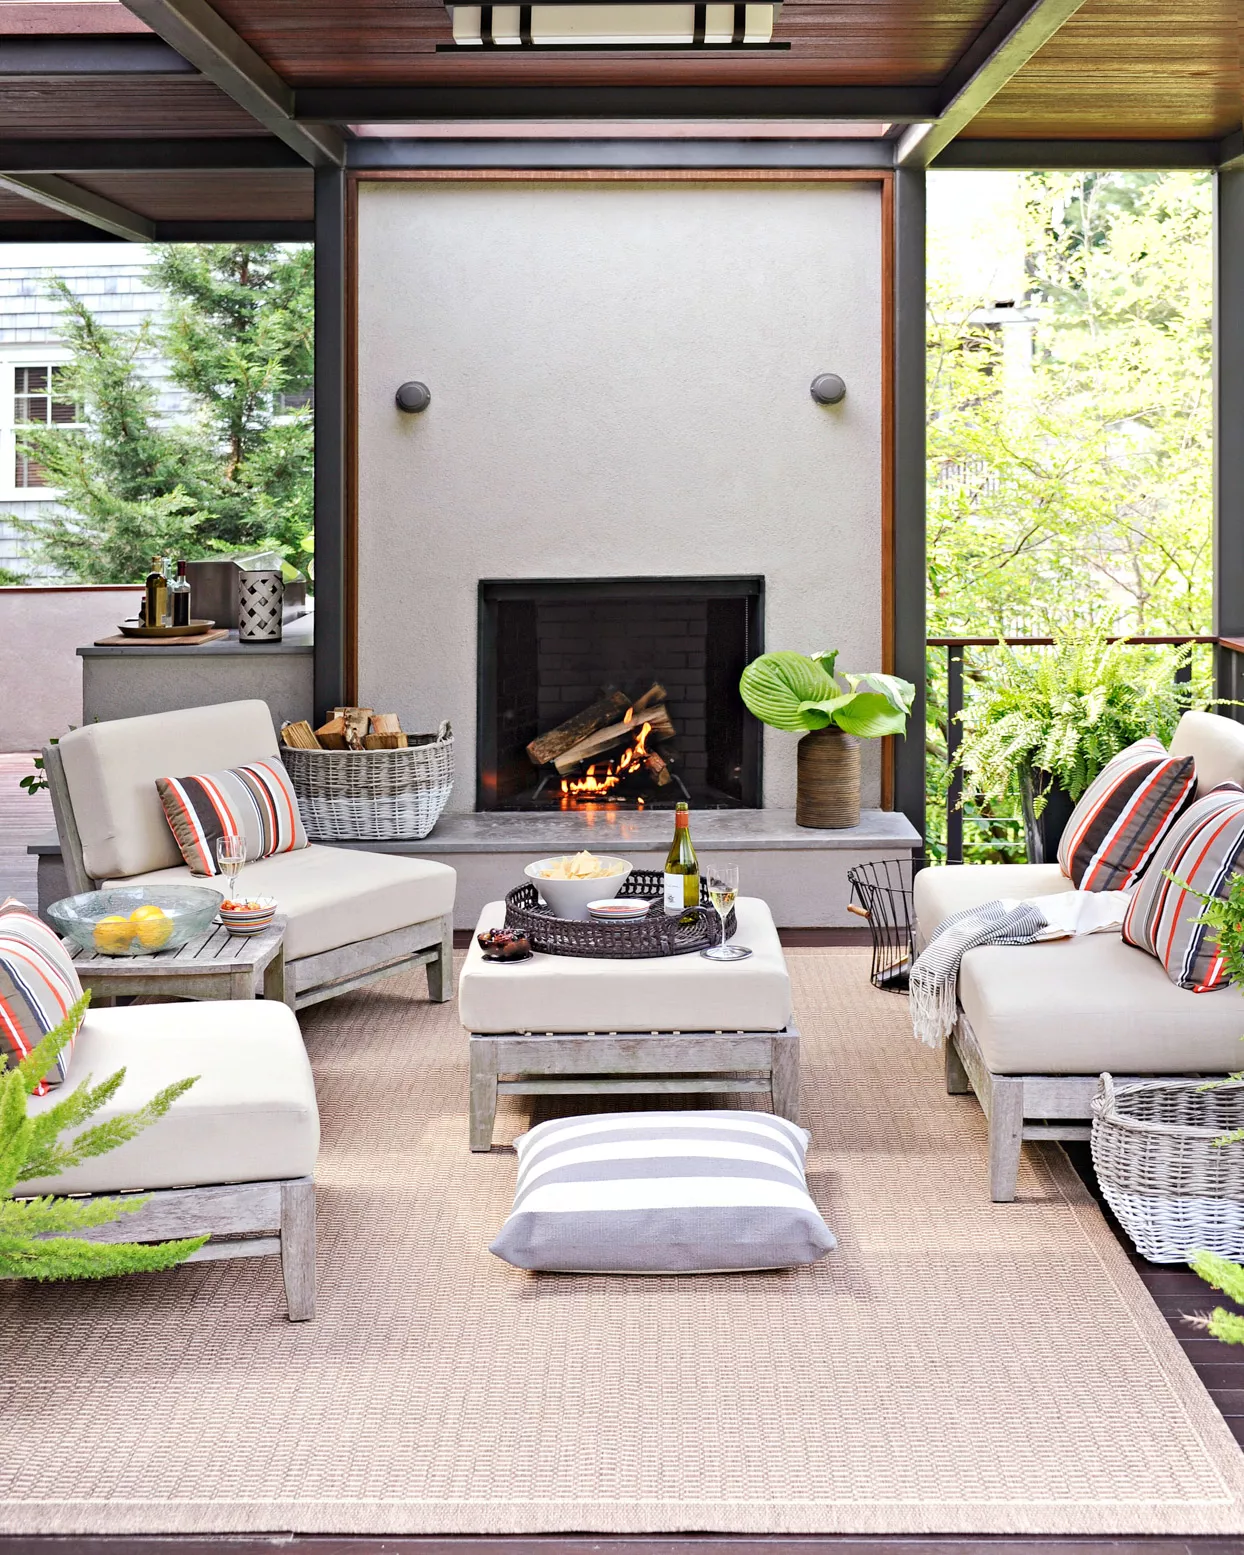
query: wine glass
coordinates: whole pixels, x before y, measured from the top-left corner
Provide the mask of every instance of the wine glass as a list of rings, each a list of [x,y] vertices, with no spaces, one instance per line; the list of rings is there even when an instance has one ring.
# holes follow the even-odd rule
[[[243,867],[247,861],[245,839],[239,835],[226,835],[218,838],[216,845],[217,860],[220,872],[228,878],[229,884],[228,900],[237,901],[238,882]]]
[[[738,895],[739,871],[737,864],[725,863],[711,866],[706,873],[710,900],[718,915],[721,926],[721,935],[718,943],[699,952],[704,958],[720,961],[738,961],[751,955],[751,950],[745,947],[726,943],[726,921]]]

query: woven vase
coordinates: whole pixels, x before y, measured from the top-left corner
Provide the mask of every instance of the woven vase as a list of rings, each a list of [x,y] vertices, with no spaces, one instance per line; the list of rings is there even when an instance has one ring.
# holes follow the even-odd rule
[[[860,821],[860,760],[859,739],[831,726],[807,734],[800,739],[797,752],[797,783],[796,824],[809,828],[839,829],[857,826]]]

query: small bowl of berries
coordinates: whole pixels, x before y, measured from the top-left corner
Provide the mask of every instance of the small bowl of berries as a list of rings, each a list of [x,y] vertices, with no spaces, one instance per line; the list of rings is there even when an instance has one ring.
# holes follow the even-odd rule
[[[268,895],[244,899],[226,899],[221,902],[219,916],[221,922],[231,935],[242,937],[255,936],[265,931],[271,925],[277,910],[276,900]]]
[[[501,928],[487,931],[477,936],[483,958],[490,961],[501,962],[523,961],[532,957],[533,953],[528,937],[515,929]]]

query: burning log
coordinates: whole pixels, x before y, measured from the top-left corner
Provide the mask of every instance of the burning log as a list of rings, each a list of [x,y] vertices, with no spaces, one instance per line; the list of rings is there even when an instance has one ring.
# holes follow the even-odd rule
[[[618,690],[612,690],[604,694],[587,708],[529,743],[526,749],[530,759],[537,766],[550,764],[576,745],[608,724],[615,722],[629,705],[626,695]]]
[[[644,760],[644,766],[659,788],[669,785],[673,780],[669,765],[662,755],[656,751],[648,752]]]
[[[580,741],[555,758],[554,764],[559,775],[566,776],[575,769],[636,736],[646,727],[648,738],[661,739],[672,737],[676,730],[664,705],[649,708],[641,714],[599,730]]]

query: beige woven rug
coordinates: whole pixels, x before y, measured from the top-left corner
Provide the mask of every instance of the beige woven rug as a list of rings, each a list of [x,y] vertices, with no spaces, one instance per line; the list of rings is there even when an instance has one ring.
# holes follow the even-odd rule
[[[854,952],[796,951],[790,957],[804,1042],[805,1121],[815,1134],[810,1183],[842,1245],[817,1267],[798,1273],[643,1279],[525,1275],[495,1261],[485,1246],[506,1212],[515,1169],[511,1151],[472,1157],[466,1143],[464,1044],[453,1008],[424,1003],[421,979],[401,979],[308,1012],[304,1023],[323,1107],[318,1318],[300,1326],[284,1321],[277,1265],[260,1258],[78,1288],[0,1288],[0,1532],[811,1532],[1234,1533],[1244,1531],[1244,1459],[1081,1184],[1055,1146],[1025,1151],[1019,1203],[997,1207],[987,1200],[985,1128],[974,1100],[945,1096],[938,1058],[912,1041],[905,999],[869,990],[866,959]],[[499,1120],[498,1140],[518,1133],[530,1115],[516,1105]]]

